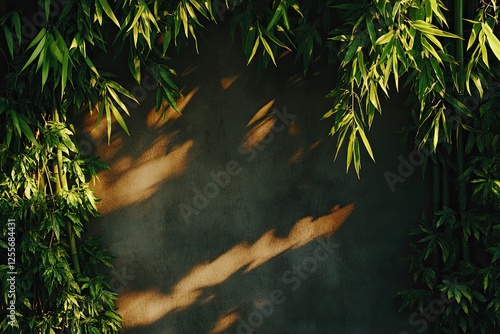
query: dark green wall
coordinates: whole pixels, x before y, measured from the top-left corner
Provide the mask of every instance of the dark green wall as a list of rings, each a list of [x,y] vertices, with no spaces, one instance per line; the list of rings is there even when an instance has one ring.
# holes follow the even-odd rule
[[[259,73],[255,65],[246,66],[239,45],[233,45],[224,24],[204,32],[199,54],[189,51],[170,55],[186,100],[180,101],[182,116],[169,109],[163,123],[154,110],[154,87],[146,83],[141,86],[128,85],[141,101],[128,120],[131,136],[126,136],[116,125],[110,146],[105,143],[104,124],[80,140],[81,147],[102,157],[112,168],[101,173],[96,188],[103,216],[91,224],[92,233],[103,235],[116,259],[110,280],[115,290],[121,293],[118,304],[128,333],[294,333],[416,333],[421,327],[409,322],[407,313],[399,314],[396,291],[410,284],[406,265],[400,261],[409,249],[407,234],[417,223],[422,211],[426,210],[429,193],[419,171],[406,173],[392,191],[385,176],[388,171],[397,174],[401,159],[408,159],[410,152],[403,150],[399,133],[410,113],[402,97],[395,97],[386,103],[383,117],[377,117],[369,134],[376,156],[376,164],[364,156],[360,181],[352,170],[345,174],[344,150],[333,163],[336,140],[327,136],[332,121],[319,121],[331,102],[323,97],[335,83],[335,74],[320,58],[305,79],[293,65],[293,55],[284,55],[278,66]],[[89,132],[94,122],[89,117],[86,122]],[[207,190],[206,201],[197,193]],[[121,73],[119,62],[112,64]],[[294,117],[282,118],[285,112]]]

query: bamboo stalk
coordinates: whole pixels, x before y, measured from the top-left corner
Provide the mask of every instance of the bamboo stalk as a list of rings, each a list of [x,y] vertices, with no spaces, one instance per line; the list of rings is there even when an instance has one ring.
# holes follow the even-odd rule
[[[443,207],[445,206],[449,206],[450,204],[450,183],[449,170],[449,166],[445,163],[443,164],[442,171],[442,203]]]
[[[460,126],[457,129],[457,173],[459,178],[463,173],[464,171],[464,146],[463,139],[464,135],[463,130]],[[464,5],[462,0],[455,0],[454,13],[454,20],[455,32],[458,36],[463,37],[463,21],[464,17],[463,10]],[[460,217],[460,219],[463,219],[466,209],[467,204],[466,191],[466,185],[459,179],[458,182],[458,202]],[[464,71],[464,43],[462,39],[456,39],[456,57],[459,67],[459,75]],[[466,262],[470,261],[470,251],[468,242],[464,239],[462,241],[462,247],[463,257]],[[459,80],[459,100],[463,101],[464,88],[465,84],[463,80]]]
[[[441,200],[442,200],[441,195],[443,189],[441,181],[441,170],[440,166],[439,161],[433,162],[433,214],[437,213],[441,209],[442,205]],[[438,251],[436,250],[433,255],[433,264],[434,268],[440,268],[439,260],[440,262]],[[439,334],[439,321],[434,321],[432,333]],[[432,225],[435,230],[436,228],[436,217],[434,214],[432,218],[434,223]]]
[[[77,273],[81,272],[80,266],[77,254],[76,240],[72,229],[72,225],[70,221],[66,221],[66,225],[69,242],[70,254],[73,264],[73,268]],[[66,175],[63,168],[63,158],[62,151],[58,149],[57,152],[57,168],[58,172],[56,176],[59,184],[59,189],[58,193],[60,194],[62,190],[69,191]],[[54,109],[53,116],[55,122],[60,122],[59,115],[57,109]]]

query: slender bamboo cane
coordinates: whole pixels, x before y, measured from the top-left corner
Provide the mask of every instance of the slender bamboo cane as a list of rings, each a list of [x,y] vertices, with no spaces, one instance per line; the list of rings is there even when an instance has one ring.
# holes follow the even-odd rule
[[[73,265],[73,269],[78,273],[82,272],[81,271],[80,266],[77,254],[76,241],[75,236],[72,229],[72,225],[70,221],[67,221],[66,225],[69,242],[70,253]],[[62,190],[69,190],[66,176],[64,172],[63,165],[63,158],[62,151],[58,149],[57,152],[57,168],[58,172],[57,175],[57,179],[59,184],[59,188],[58,193],[60,194]],[[54,121],[58,122],[60,121],[59,116],[57,109],[54,109],[53,116]]]
[[[460,126],[457,129],[457,172],[459,177],[464,173],[464,147],[463,140],[464,135],[463,130]],[[455,0],[454,13],[454,20],[455,32],[458,36],[463,37],[463,21],[464,17],[463,10],[464,5],[462,0]],[[460,219],[463,219],[466,209],[467,204],[466,191],[466,185],[459,178],[458,183],[458,202],[460,217]],[[459,73],[461,74],[464,69],[464,43],[462,39],[456,39],[456,58],[459,64]],[[470,261],[470,251],[468,242],[464,239],[462,241],[462,246],[463,256],[465,261]],[[459,84],[460,91],[458,92],[460,100],[463,100],[464,88],[465,84],[463,80],[459,80]]]
[[[442,201],[441,195],[442,189],[441,184],[442,186],[441,179],[441,169],[438,161],[433,163],[433,212],[435,213],[439,211],[442,206],[441,199]],[[437,251],[435,251],[433,257],[434,267],[437,268],[439,267],[439,255]],[[434,324],[433,333],[438,334],[439,332],[439,325],[437,320]],[[434,220],[434,229],[436,225]],[[435,220],[435,216],[432,218]]]
[[[443,164],[442,171],[442,205],[445,206],[449,206],[450,204],[450,182],[449,171],[449,167],[446,162]]]

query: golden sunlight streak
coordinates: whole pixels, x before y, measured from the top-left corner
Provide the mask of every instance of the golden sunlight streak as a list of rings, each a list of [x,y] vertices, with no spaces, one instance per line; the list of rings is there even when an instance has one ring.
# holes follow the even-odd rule
[[[268,115],[265,119],[261,121],[261,123],[253,127],[246,135],[243,143],[243,147],[247,150],[261,143],[272,130],[272,129],[276,123],[276,119],[272,116]]]
[[[96,194],[104,198],[99,204],[99,209],[101,213],[105,214],[130,204],[147,199],[154,193],[162,182],[171,178],[182,174],[186,167],[186,158],[189,151],[193,144],[192,140],[186,142],[168,154],[165,154],[168,143],[168,138],[164,137],[159,140],[135,161],[128,157],[123,157],[113,164],[110,169],[102,171],[100,174],[101,182],[96,183]],[[104,192],[114,195],[112,196],[105,196],[99,195]]]
[[[224,90],[230,87],[236,80],[240,75],[240,74],[230,77],[222,78],[221,82],[220,84],[222,89]]]
[[[229,278],[238,271],[243,269],[247,272],[263,264],[278,255],[290,249],[296,249],[318,238],[327,237],[336,231],[353,211],[354,203],[343,207],[335,206],[330,213],[315,219],[311,217],[306,217],[298,221],[293,227],[288,235],[283,237],[276,236],[275,231],[271,230],[265,233],[253,245],[246,242],[241,242],[211,262],[198,265],[192,269],[190,273],[176,284],[168,295],[154,290],[124,293],[117,300],[118,312],[122,317],[126,328],[148,325],[157,321],[172,311],[184,309],[198,302],[205,288],[219,285]]]
[[[308,153],[309,153],[318,147],[321,142],[321,140],[318,140],[312,144],[307,150],[304,150],[304,148],[300,148],[294,152],[294,154],[288,159],[288,163],[292,164],[293,163],[298,163],[303,159],[307,152]]]
[[[248,122],[246,126],[247,128],[253,125],[254,125],[254,123],[261,119],[263,119],[268,113],[268,112],[271,108],[275,102],[275,99],[271,99],[267,104],[257,111],[250,121]]]
[[[217,321],[213,328],[210,332],[210,334],[219,334],[230,328],[237,320],[239,316],[239,315],[235,310],[231,310],[231,311],[222,316]]]
[[[194,87],[190,92],[186,94],[181,98],[176,100],[178,108],[181,113],[179,113],[176,111],[164,100],[161,105],[160,110],[157,111],[153,108],[148,115],[146,121],[148,127],[154,127],[159,128],[161,127],[170,120],[172,120],[180,118],[182,112],[199,90],[199,87]],[[162,119],[162,114],[165,113],[165,117],[166,118]]]

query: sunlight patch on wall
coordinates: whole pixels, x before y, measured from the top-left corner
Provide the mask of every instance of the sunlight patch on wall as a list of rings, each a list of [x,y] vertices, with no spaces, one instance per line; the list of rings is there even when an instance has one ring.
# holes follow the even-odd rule
[[[257,121],[262,119],[266,116],[268,116],[268,113],[271,108],[274,104],[275,103],[275,99],[273,99],[268,102],[268,103],[258,110],[252,118],[247,124],[246,127],[248,128],[253,126]]]
[[[239,316],[238,312],[234,311],[236,310],[232,310],[227,313],[219,318],[213,328],[209,333],[212,334],[219,334],[225,331],[231,327],[237,320]]]
[[[300,148],[296,150],[292,156],[288,159],[288,163],[292,164],[293,163],[298,163],[302,160],[303,160],[306,155],[312,151],[317,148],[322,141],[318,140],[312,144],[308,149]]]
[[[229,77],[222,78],[220,84],[222,89],[224,90],[228,88],[239,78],[240,74],[236,75]]]
[[[261,143],[272,130],[275,125],[277,121],[273,114],[269,112],[275,101],[275,98],[268,102],[268,103],[258,110],[246,126],[249,130],[245,136],[242,147],[247,150],[252,148]]]
[[[276,119],[270,115],[269,115],[257,125],[250,130],[246,135],[242,146],[246,150],[250,149],[261,143],[272,130],[272,129],[276,123]]]
[[[165,136],[158,141],[136,160],[129,157],[123,157],[111,165],[109,170],[102,171],[99,175],[101,182],[96,183],[96,194],[103,199],[98,206],[101,213],[105,214],[120,208],[146,199],[155,193],[157,189],[164,181],[180,175],[184,172],[187,164],[187,155],[193,144],[192,140],[186,142],[168,154],[165,154],[169,141]],[[103,193],[109,194],[103,197]]]
[[[117,302],[118,312],[123,317],[125,328],[149,325],[159,320],[170,312],[183,310],[196,303],[202,303],[200,299],[205,289],[221,284],[243,268],[245,273],[254,269],[287,250],[299,248],[316,239],[329,236],[338,229],[352,212],[355,204],[351,204],[344,207],[337,206],[333,207],[330,213],[315,219],[311,217],[306,217],[295,223],[288,236],[280,237],[275,235],[275,230],[271,230],[263,234],[261,238],[253,244],[244,241],[236,245],[213,261],[195,266],[188,275],[179,281],[168,294],[161,293],[156,290],[122,293]]]
[[[196,87],[186,94],[183,94],[182,98],[176,100],[178,108],[180,113],[175,110],[164,100],[162,101],[162,105],[160,106],[160,110],[156,111],[154,107],[147,116],[146,123],[148,127],[155,128],[160,128],[169,121],[177,119],[181,117],[181,114],[194,96],[195,96],[199,89],[199,87]],[[161,118],[163,113],[165,113],[165,118]]]

